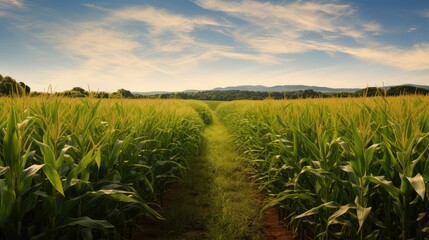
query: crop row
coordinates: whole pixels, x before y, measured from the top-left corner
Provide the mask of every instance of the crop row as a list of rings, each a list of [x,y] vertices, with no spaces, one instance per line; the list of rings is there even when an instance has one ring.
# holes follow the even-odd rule
[[[397,97],[391,98],[324,100],[268,101],[257,102],[246,101],[221,104],[217,110],[233,135],[244,157],[249,160],[254,170],[254,177],[260,188],[270,196],[271,200],[266,207],[278,206],[295,234],[301,238],[328,239],[425,239],[429,237],[429,137],[429,97]]]
[[[53,99],[4,99],[0,100],[0,239],[119,239],[136,227],[136,220],[141,217],[162,218],[156,211],[156,203],[170,182],[175,181],[187,167],[187,159],[197,153],[204,124],[200,116],[210,119],[202,106],[196,102],[188,103],[177,101],[108,100],[104,101]]]

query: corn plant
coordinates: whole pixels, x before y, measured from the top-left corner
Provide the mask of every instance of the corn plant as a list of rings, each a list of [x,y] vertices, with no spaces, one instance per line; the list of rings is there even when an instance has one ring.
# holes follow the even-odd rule
[[[116,239],[129,235],[129,231],[136,227],[138,217],[163,219],[156,210],[163,193],[171,182],[176,180],[186,171],[188,159],[198,153],[200,138],[204,125],[200,116],[194,109],[196,105],[203,110],[204,104],[177,101],[75,100],[57,98],[13,99],[3,98],[0,110],[0,205],[0,239]]]
[[[429,161],[428,97],[412,97],[310,100],[280,101],[263,101],[259,102],[245,101],[220,104],[218,112],[234,137],[243,157],[249,160],[253,167],[254,178],[264,192],[270,196],[271,200],[265,207],[278,206],[292,229],[301,238],[332,239],[424,239],[429,237],[428,195],[429,180],[428,175]]]

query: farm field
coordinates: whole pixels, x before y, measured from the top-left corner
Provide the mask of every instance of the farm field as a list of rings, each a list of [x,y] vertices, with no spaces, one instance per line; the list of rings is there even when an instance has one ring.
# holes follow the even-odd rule
[[[291,239],[292,233],[298,239],[424,239],[429,236],[428,196],[429,174],[429,97],[405,96],[389,98],[318,99],[211,102],[172,100],[109,100],[50,98],[2,98],[0,108],[0,239],[279,239]],[[262,212],[275,207],[291,232],[273,235]],[[265,195],[266,200],[262,201],[257,188]]]
[[[0,108],[0,152],[0,239],[117,239],[128,234],[136,228],[138,217],[163,219],[156,210],[158,200],[170,183],[176,181],[188,167],[188,160],[199,152],[201,134],[204,128],[203,118],[208,121],[209,117],[204,118],[204,110],[209,109],[204,105],[197,102],[169,101],[139,101],[125,100],[99,101],[84,99],[75,100],[56,98],[20,98],[16,99],[2,98]]]
[[[258,194],[256,188],[252,187],[248,179],[246,167],[237,152],[230,136],[215,114],[212,122],[205,130],[203,135],[200,155],[189,161],[189,172],[165,194],[161,214],[165,217],[166,221],[149,222],[143,225],[141,230],[134,235],[134,239],[192,239],[196,240],[205,239],[264,239],[260,212],[262,208],[262,202],[256,198]],[[209,106],[214,102],[208,102]]]
[[[98,1],[0,0],[0,180],[0,240],[99,240],[348,240],[429,240],[429,11],[429,1],[293,0],[106,0]]]
[[[254,170],[253,175],[261,190],[270,196],[272,200],[266,207],[278,206],[283,216],[297,236],[313,239],[425,239],[429,237],[429,194],[427,190],[429,186],[429,97],[407,97],[385,98],[376,98],[282,101],[245,101],[226,103],[219,106],[217,111],[232,134],[243,155],[252,165]]]

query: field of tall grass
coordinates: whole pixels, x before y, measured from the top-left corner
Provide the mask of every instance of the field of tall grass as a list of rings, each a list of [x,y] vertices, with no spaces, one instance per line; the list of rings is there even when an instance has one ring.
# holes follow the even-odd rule
[[[289,226],[299,238],[324,239],[427,239],[429,235],[429,148],[429,97],[410,96],[386,98],[334,99],[323,99],[287,101],[241,101],[220,104],[217,110],[233,136],[243,156],[250,161],[254,171],[254,178],[262,190],[269,195],[271,200],[266,207],[278,206]]]
[[[188,159],[198,153],[204,122],[209,123],[211,119],[208,108],[203,104],[196,102],[148,100],[107,100],[44,98],[0,98],[0,239],[118,239],[129,234],[136,226],[138,217],[163,218],[156,211],[159,200],[169,183],[176,180],[187,168]]]

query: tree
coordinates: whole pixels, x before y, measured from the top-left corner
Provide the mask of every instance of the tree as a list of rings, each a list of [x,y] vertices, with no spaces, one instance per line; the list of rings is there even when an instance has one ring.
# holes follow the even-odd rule
[[[75,91],[81,93],[83,95],[88,96],[89,94],[87,91],[80,87],[75,87],[71,89],[71,91]]]
[[[23,82],[19,82],[19,84],[22,88],[22,90],[23,88],[26,95],[30,95],[30,92],[31,88],[24,83]]]
[[[106,92],[101,91],[99,92],[93,92],[92,95],[93,98],[109,98],[109,94]]]
[[[134,98],[134,94],[133,94],[128,90],[124,89],[120,89],[116,92],[112,93],[111,97],[114,98]]]
[[[29,94],[30,92],[30,88],[26,85],[23,83],[19,83],[14,79],[8,76],[2,77],[4,76],[0,75],[0,96],[9,96],[16,95],[21,96],[25,94]]]
[[[412,94],[427,95],[429,94],[429,90],[427,89],[417,87],[413,86],[403,85],[404,86],[399,86],[391,87],[387,92],[388,96],[396,96]]]
[[[78,87],[75,87],[70,90],[68,90],[61,92],[55,94],[58,96],[60,96],[74,98],[79,98],[88,97],[89,95],[89,93],[82,88]]]

